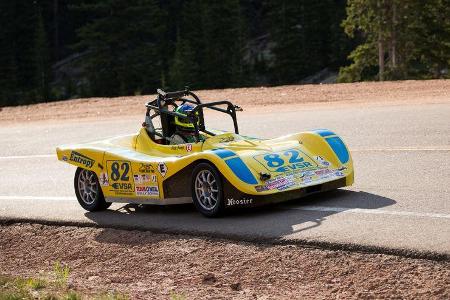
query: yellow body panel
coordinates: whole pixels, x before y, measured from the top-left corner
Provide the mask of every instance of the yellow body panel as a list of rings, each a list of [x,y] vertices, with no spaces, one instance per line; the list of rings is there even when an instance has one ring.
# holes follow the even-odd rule
[[[306,132],[284,136],[276,139],[262,140],[244,137],[233,133],[226,133],[207,138],[205,142],[177,145],[162,145],[154,142],[148,135],[144,127],[138,134],[119,137],[92,143],[57,147],[58,159],[81,168],[92,170],[97,174],[105,198],[112,199],[116,198],[135,199],[154,199],[155,203],[166,198],[163,186],[164,182],[187,167],[200,161],[207,161],[214,165],[228,182],[241,192],[250,195],[267,195],[301,188],[339,179],[346,177],[346,185],[353,185],[353,163],[347,148],[333,132]],[[262,174],[271,178],[262,180]]]

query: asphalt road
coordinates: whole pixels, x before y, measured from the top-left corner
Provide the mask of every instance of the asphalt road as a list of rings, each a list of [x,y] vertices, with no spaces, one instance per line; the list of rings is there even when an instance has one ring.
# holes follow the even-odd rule
[[[401,250],[450,254],[450,101],[446,103],[415,105],[377,105],[362,107],[334,106],[315,110],[295,108],[291,111],[275,114],[276,107],[268,107],[261,113],[241,112],[238,117],[242,134],[266,137],[274,137],[293,132],[317,128],[329,128],[341,135],[349,146],[353,156],[355,168],[355,184],[351,187],[253,211],[242,211],[220,219],[207,219],[198,214],[191,205],[172,207],[148,207],[142,208],[114,204],[108,212],[86,213],[75,201],[73,189],[73,176],[75,168],[57,161],[54,152],[55,146],[66,143],[90,141],[116,135],[135,132],[142,121],[141,117],[131,116],[124,120],[31,122],[18,124],[1,124],[0,136],[0,219],[24,219],[86,223],[95,223],[101,226],[116,226],[174,232],[209,234],[225,237],[248,239],[275,239],[350,244]],[[223,128],[223,120],[213,116],[210,121],[211,127]]]

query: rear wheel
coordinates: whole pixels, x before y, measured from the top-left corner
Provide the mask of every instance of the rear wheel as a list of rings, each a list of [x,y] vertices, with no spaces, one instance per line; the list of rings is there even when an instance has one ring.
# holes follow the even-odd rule
[[[111,204],[106,202],[103,195],[102,191],[100,187],[98,179],[95,173],[89,170],[77,168],[75,175],[74,182],[75,193],[78,201],[81,206],[86,210],[91,211],[98,211],[107,209]]]
[[[223,189],[222,179],[219,172],[211,165],[207,163],[200,163],[194,168],[192,176],[192,196],[194,204],[199,212],[208,217],[216,217],[222,214],[224,210]]]

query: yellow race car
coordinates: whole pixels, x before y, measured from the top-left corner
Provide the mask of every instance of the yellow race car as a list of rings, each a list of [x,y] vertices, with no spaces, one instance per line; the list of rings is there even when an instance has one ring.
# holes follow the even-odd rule
[[[294,199],[314,193],[335,189],[353,184],[354,173],[351,155],[340,137],[328,130],[323,129],[292,134],[273,139],[261,139],[239,135],[236,113],[240,108],[227,101],[202,103],[196,94],[187,90],[167,93],[158,89],[157,99],[147,103],[145,121],[138,133],[90,143],[60,146],[56,149],[58,159],[77,167],[74,180],[75,193],[81,206],[88,211],[106,210],[112,202],[162,205],[188,203],[193,202],[198,211],[208,217],[218,216],[230,208],[255,206]],[[234,132],[225,132],[206,128],[203,114],[211,109],[231,116],[234,126]]]

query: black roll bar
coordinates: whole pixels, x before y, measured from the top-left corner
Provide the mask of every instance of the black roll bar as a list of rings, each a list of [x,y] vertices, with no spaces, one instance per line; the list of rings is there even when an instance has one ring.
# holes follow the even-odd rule
[[[149,115],[149,111],[153,109],[160,114],[165,114],[185,118],[187,117],[194,125],[196,142],[200,142],[200,131],[204,132],[210,135],[214,136],[215,134],[206,130],[204,122],[203,109],[206,108],[225,113],[231,116],[233,120],[234,130],[236,134],[239,134],[238,124],[237,122],[236,111],[243,111],[240,107],[232,104],[230,101],[225,100],[206,103],[202,103],[197,95],[192,92],[186,87],[184,91],[166,92],[160,89],[157,89],[158,97],[153,101],[151,101],[146,104],[147,110],[147,115]],[[171,104],[175,104],[176,101],[181,101],[183,104],[187,102],[196,105],[193,110],[186,114],[182,114],[177,112],[168,110],[166,106]],[[189,96],[193,97],[195,101],[183,97]],[[167,139],[168,138],[155,132],[156,135]],[[226,109],[218,107],[216,106],[227,105]]]

